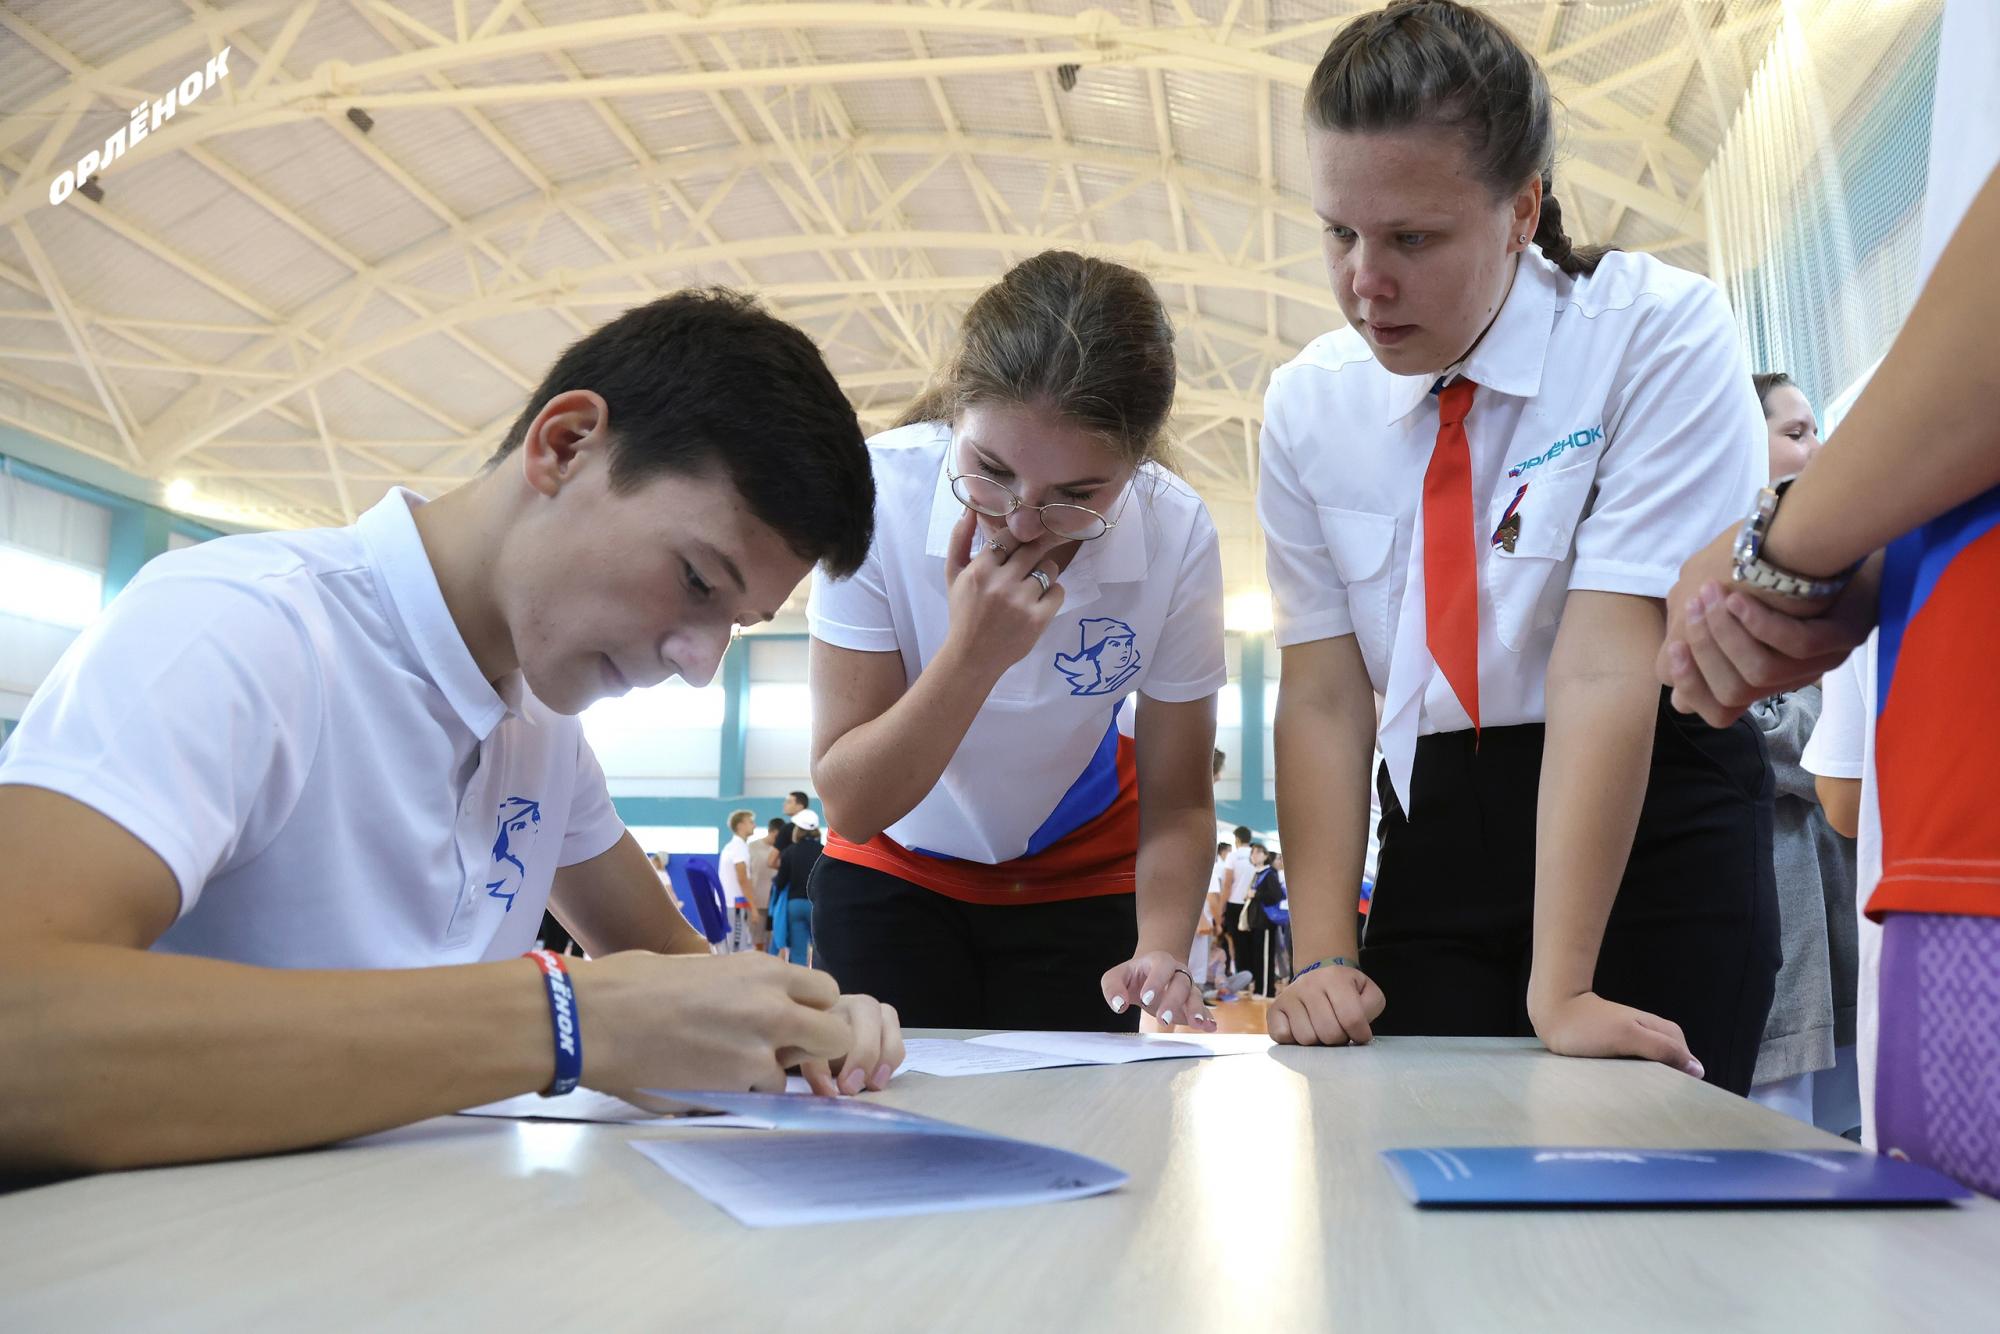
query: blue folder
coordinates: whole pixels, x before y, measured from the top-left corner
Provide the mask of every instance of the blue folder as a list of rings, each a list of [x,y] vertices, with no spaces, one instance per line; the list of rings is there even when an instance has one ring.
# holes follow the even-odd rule
[[[1972,1192],[1949,1178],[1924,1167],[1862,1151],[1654,1149],[1533,1147],[1439,1147],[1383,1151],[1384,1162],[1408,1198],[1421,1207],[1805,1206],[1869,1206],[1935,1204],[1971,1197]]]

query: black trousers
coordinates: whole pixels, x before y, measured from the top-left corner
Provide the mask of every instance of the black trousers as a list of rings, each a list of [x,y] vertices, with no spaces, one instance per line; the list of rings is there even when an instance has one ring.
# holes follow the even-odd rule
[[[1740,1094],[1748,1091],[1780,961],[1772,850],[1773,780],[1758,731],[1747,719],[1719,731],[1672,710],[1663,691],[1648,785],[1629,861],[1607,924],[1594,979],[1596,994],[1677,1022],[1710,1082]],[[1414,819],[1406,815],[1381,771],[1380,861],[1359,962],[1388,998],[1375,1032],[1388,1034],[1532,1036],[1525,1002],[1531,961],[1535,830],[1545,729],[1531,725],[1485,729],[1476,746],[1471,731],[1420,737],[1411,785]]]
[[[1129,893],[1039,904],[981,905],[956,900],[885,872],[821,856],[810,880],[816,963],[831,972],[844,992],[863,992],[894,1006],[904,1026],[1083,1031],[1137,1031],[1139,1009],[1115,1015],[1104,1002],[1101,981],[1105,971],[1133,957],[1137,942],[1135,898]]]
[[[1230,902],[1224,904],[1222,934],[1227,946],[1231,972],[1250,969],[1250,933],[1242,926],[1242,915],[1248,901],[1244,903]]]
[[[1272,980],[1266,958],[1269,953],[1274,963],[1278,944],[1269,923],[1260,917],[1257,924],[1244,934],[1249,961],[1243,966],[1253,974],[1253,988],[1256,995],[1272,996]]]

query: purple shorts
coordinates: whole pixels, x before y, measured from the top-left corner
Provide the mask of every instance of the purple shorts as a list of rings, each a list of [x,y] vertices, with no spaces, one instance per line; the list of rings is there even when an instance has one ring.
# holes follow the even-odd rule
[[[1898,1154],[1947,1174],[1988,1195],[2000,1196],[2000,917],[1898,913],[1886,918],[1880,968],[1880,1020],[1876,1086],[1876,1140],[1882,1152]]]

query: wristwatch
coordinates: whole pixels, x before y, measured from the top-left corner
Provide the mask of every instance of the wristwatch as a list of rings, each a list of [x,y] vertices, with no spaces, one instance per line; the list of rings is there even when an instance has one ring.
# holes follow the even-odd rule
[[[1762,557],[1762,548],[1782,498],[1797,478],[1797,473],[1773,481],[1759,492],[1755,508],[1746,520],[1733,547],[1732,580],[1788,598],[1812,600],[1834,597],[1845,588],[1860,563],[1827,578],[1799,575],[1770,563]]]

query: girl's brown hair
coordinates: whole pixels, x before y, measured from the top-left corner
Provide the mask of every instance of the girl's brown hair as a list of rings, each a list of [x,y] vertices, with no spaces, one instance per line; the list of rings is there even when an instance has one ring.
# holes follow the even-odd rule
[[[1453,129],[1462,135],[1475,170],[1497,200],[1509,197],[1538,175],[1543,189],[1540,217],[1533,238],[1546,257],[1569,275],[1592,273],[1607,248],[1574,248],[1563,228],[1561,208],[1553,193],[1554,126],[1551,94],[1541,67],[1498,22],[1453,0],[1398,0],[1380,11],[1358,17],[1335,36],[1312,75],[1305,100],[1309,122],[1323,130],[1349,132],[1387,131],[1427,125]]]
[[[1761,406],[1765,405],[1769,395],[1775,388],[1796,384],[1788,373],[1781,372],[1753,373],[1753,386]],[[1767,405],[1765,411],[1768,417],[1769,411]]]
[[[1019,262],[972,303],[964,318],[959,345],[898,424],[954,420],[963,409],[977,403],[1009,403],[1047,408],[1098,436],[1126,462],[1165,461],[1165,431],[1177,382],[1172,323],[1151,283],[1137,271],[1111,262],[1057,249]]]

